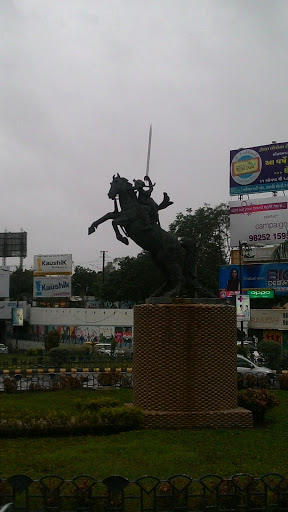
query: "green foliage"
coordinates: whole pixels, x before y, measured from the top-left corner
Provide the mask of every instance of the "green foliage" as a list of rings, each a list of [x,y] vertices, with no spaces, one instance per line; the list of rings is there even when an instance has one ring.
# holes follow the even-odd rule
[[[77,409],[82,411],[85,410],[97,411],[102,408],[105,407],[105,408],[110,407],[117,407],[121,405],[120,400],[117,399],[113,397],[105,397],[101,396],[96,398],[83,401],[79,399],[75,401],[75,405]]]
[[[281,390],[288,390],[288,374],[281,374],[283,375],[279,375],[278,378],[279,386]]]
[[[238,389],[253,388],[269,389],[271,387],[271,383],[269,377],[264,375],[259,375],[261,376],[250,374],[251,373],[247,373],[245,374],[238,374],[237,379],[237,381]]]
[[[26,350],[26,356],[30,357],[34,357],[41,356],[44,354],[44,349],[40,348],[30,348]]]
[[[68,359],[76,359],[82,356],[84,356],[89,352],[89,348],[86,346],[82,346],[62,345],[57,347],[49,349],[48,355],[50,359],[50,365],[60,366],[64,365]]]
[[[215,207],[211,207],[208,203],[193,212],[191,208],[186,208],[186,214],[181,213],[177,214],[176,219],[170,226],[170,230],[179,238],[189,238],[193,240],[195,245],[195,268],[197,272],[198,279],[202,285],[215,293],[218,293],[218,266],[229,262],[230,253],[229,240],[229,210],[228,205],[222,203]]]
[[[7,376],[5,377],[4,378],[4,392],[10,394],[15,393],[17,389],[17,384],[16,380],[12,377]]]
[[[77,475],[91,475],[99,481],[110,475],[122,475],[130,479],[136,479],[144,475],[154,475],[162,479],[178,474],[185,474],[195,478],[210,474],[220,475],[228,478],[232,475],[242,473],[259,476],[269,473],[288,474],[287,446],[288,416],[288,392],[279,390],[271,391],[280,401],[280,405],[267,413],[265,423],[250,429],[231,429],[157,430],[147,429],[127,432],[119,435],[105,436],[82,435],[57,437],[57,443],[53,437],[37,438],[18,438],[2,440],[3,451],[5,445],[5,455],[1,461],[1,477],[5,478],[20,472],[36,479],[48,474],[55,474],[69,479]],[[70,417],[75,416],[75,398],[82,398],[84,402],[88,397],[109,396],[117,398],[123,403],[133,403],[133,391],[125,389],[99,390],[91,392],[86,390],[51,392],[35,395],[28,393],[8,395],[2,392],[0,413],[2,418],[14,417],[25,408],[32,410],[37,417],[45,417],[53,405],[53,409],[67,412]]]
[[[52,330],[45,336],[44,341],[45,346],[45,350],[48,351],[59,346],[61,337],[59,331],[55,330]]]
[[[141,409],[136,407],[130,406],[123,406],[119,407],[110,408],[104,407],[99,410],[99,420],[102,426],[108,428],[109,432],[121,432],[129,430],[140,429],[144,427],[144,415]]]
[[[242,407],[251,411],[253,415],[253,419],[256,421],[262,421],[264,418],[266,413],[273,408],[279,405],[279,401],[276,399],[275,395],[271,394],[268,390],[264,389],[255,389],[249,388],[244,391],[240,391],[238,394],[238,406]]]
[[[237,354],[239,354],[247,358],[249,353],[247,347],[243,346],[243,348],[241,345],[237,345]]]
[[[282,348],[280,344],[274,341],[268,340],[263,340],[258,343],[257,348],[258,351],[263,357],[265,365],[273,369],[279,369],[282,353]]]
[[[85,407],[79,407],[79,402],[77,401],[76,406],[79,412],[71,416],[66,411],[51,409],[48,410],[46,416],[38,416],[33,410],[24,409],[13,415],[5,416],[0,417],[0,437],[34,437],[84,435],[108,434],[121,432],[143,428],[144,422],[144,417],[143,413],[139,408],[133,407],[121,406],[111,400],[110,405],[108,400],[99,401],[96,407],[96,401],[87,402]]]
[[[33,270],[24,270],[19,266],[15,271],[11,273],[10,278],[10,300],[27,300],[33,298]]]
[[[154,264],[150,256],[147,252],[142,252],[136,257],[126,257],[115,260],[117,264],[117,268],[105,277],[105,282],[102,293],[103,300],[115,302],[118,301],[130,301],[134,303],[142,303],[161,283],[163,279],[159,271]]]
[[[99,373],[98,378],[98,384],[102,386],[113,386],[119,382],[120,378],[120,377],[119,373],[112,371],[110,372],[105,372]]]
[[[101,286],[102,280],[102,274],[91,269],[80,266],[76,266],[73,273],[72,278],[72,291],[73,295],[79,296],[83,298],[88,295],[92,295],[98,297]]]

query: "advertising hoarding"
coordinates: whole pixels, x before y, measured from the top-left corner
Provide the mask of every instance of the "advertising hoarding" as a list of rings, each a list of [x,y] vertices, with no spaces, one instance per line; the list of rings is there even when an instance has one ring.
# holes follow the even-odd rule
[[[0,257],[21,257],[25,258],[27,255],[27,232],[18,232],[14,233],[8,232],[0,233]]]
[[[230,151],[230,195],[239,195],[284,190],[288,189],[288,142],[284,142],[261,146],[246,148],[242,148]]]
[[[283,197],[274,197],[261,199],[234,201],[229,203],[230,209],[230,221],[231,243],[232,247],[238,246],[239,241],[245,241],[251,245],[259,243],[266,245],[276,245],[288,239],[287,228],[288,230],[288,198]]]
[[[275,297],[275,293],[274,290],[270,290],[266,289],[268,290],[247,290],[247,295],[248,295],[253,299],[270,299]]]
[[[245,293],[248,289],[252,290],[259,289],[274,289],[276,295],[287,295],[288,291],[288,263],[267,263],[263,264],[241,265],[241,275],[242,289]],[[234,269],[236,270],[239,278],[240,276],[240,265],[219,266],[219,283],[220,297],[222,297],[222,292],[227,296],[231,296],[236,293],[227,291],[228,286],[228,282]]]
[[[0,301],[0,319],[3,320],[11,320],[12,316],[12,309],[15,308],[20,307],[23,309],[24,315],[24,319],[26,319],[26,310],[27,302],[25,301],[18,301],[18,307],[17,305],[17,301]]]
[[[33,277],[33,297],[36,298],[48,297],[52,298],[67,297],[71,297],[71,276],[61,277],[52,276],[50,277]]]
[[[58,255],[34,255],[34,270],[33,272],[34,276],[57,275],[72,275],[72,254],[62,254]]]
[[[21,307],[13,307],[12,310],[12,325],[15,326],[23,326],[24,318],[24,309]]]
[[[5,298],[9,298],[10,277],[10,271],[9,267],[1,266],[0,269],[0,297]]]
[[[275,246],[269,247],[268,246],[264,247],[256,247],[246,246],[248,247],[243,247],[243,261],[248,263],[249,262],[253,263],[254,262],[264,262],[273,261],[273,253],[276,248]]]
[[[249,295],[241,295],[243,294],[236,296],[236,313],[237,321],[246,321],[246,322],[250,320],[250,299]]]

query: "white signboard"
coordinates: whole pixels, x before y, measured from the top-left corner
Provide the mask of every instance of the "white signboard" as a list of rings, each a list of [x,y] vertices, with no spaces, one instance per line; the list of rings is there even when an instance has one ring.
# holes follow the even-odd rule
[[[1,266],[0,269],[0,297],[7,298],[9,298],[9,290],[10,276],[10,272],[9,267],[5,267]]]
[[[237,321],[244,321],[248,322],[250,319],[250,299],[249,295],[238,295],[236,298],[236,313]]]
[[[59,255],[38,255],[34,256],[34,276],[55,275],[72,275],[72,254],[61,254]]]
[[[33,298],[44,298],[51,297],[49,298],[67,297],[71,297],[71,276],[62,277],[60,276],[58,277],[55,276],[51,277],[34,277],[33,282]]]
[[[240,241],[245,241],[249,244],[253,245],[258,243],[266,245],[273,245],[278,244],[288,239],[287,228],[288,230],[288,198],[281,196],[261,199],[234,201],[229,203],[230,207],[230,217],[231,247],[237,247]]]
[[[11,320],[12,314],[12,309],[15,308],[22,308],[24,312],[24,320],[26,317],[26,310],[27,302],[25,301],[18,301],[18,305],[17,306],[17,301],[0,301],[0,319],[3,320]]]
[[[248,247],[243,247],[243,260],[245,263],[252,262],[250,263],[257,262],[272,261],[273,259],[273,253],[276,248],[275,246],[269,247],[256,247],[246,246]]]

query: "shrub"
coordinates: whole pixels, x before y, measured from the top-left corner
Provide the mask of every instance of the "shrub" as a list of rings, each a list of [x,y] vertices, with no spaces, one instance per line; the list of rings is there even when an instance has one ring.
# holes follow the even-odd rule
[[[35,357],[39,356],[43,356],[44,350],[45,349],[39,348],[30,348],[26,350],[26,355],[28,356]]]
[[[237,347],[237,354],[239,354],[247,358],[248,356],[248,351],[247,347],[239,345]]]
[[[133,406],[129,407],[125,406],[110,408],[101,408],[99,412],[99,420],[102,425],[108,427],[108,432],[118,432],[122,431],[133,430],[143,428],[144,424],[144,415],[141,409]]]
[[[278,376],[278,380],[280,389],[284,390],[288,390],[288,374],[283,374]]]
[[[258,352],[263,356],[264,362],[267,366],[273,369],[279,369],[282,353],[282,348],[280,344],[274,341],[268,340],[262,340],[262,341],[258,343],[257,348]]]
[[[111,408],[120,406],[120,401],[111,397],[98,397],[100,398],[86,400],[84,402],[79,399],[75,401],[76,406],[78,410],[82,410],[99,411],[101,408],[106,407],[106,408],[111,407]]]
[[[83,380],[84,382],[85,377],[81,376],[63,375],[61,375],[60,380],[60,388],[63,389],[75,390],[76,389],[82,389],[83,385]]]
[[[119,382],[120,378],[118,373],[114,372],[102,372],[104,373],[99,373],[98,378],[98,385],[103,386],[114,386]]]
[[[266,412],[279,405],[279,403],[275,396],[265,389],[253,389],[249,388],[246,390],[238,393],[238,406],[242,407],[251,411],[253,415],[253,419],[256,421],[263,421],[265,416]]]
[[[66,413],[61,411],[49,410],[45,417],[41,417],[35,416],[35,412],[25,409],[12,417],[6,418],[0,418],[0,437],[12,438],[21,437],[37,437],[56,436],[108,434],[117,433],[123,431],[139,429],[143,427],[144,421],[144,414],[138,407],[103,407],[98,411],[84,410],[72,417]]]
[[[45,350],[48,351],[53,348],[58,347],[60,343],[60,339],[61,337],[59,331],[55,330],[51,330],[45,337],[44,340],[45,346]]]
[[[15,379],[16,378],[6,377],[4,379],[4,392],[9,394],[14,393],[17,389],[17,383]]]

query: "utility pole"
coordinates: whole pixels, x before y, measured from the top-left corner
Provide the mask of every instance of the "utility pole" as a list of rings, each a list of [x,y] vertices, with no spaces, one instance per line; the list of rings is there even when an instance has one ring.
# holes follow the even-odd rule
[[[102,250],[104,251],[100,251],[102,254],[102,283],[104,286],[105,278],[105,254],[109,251]]]

